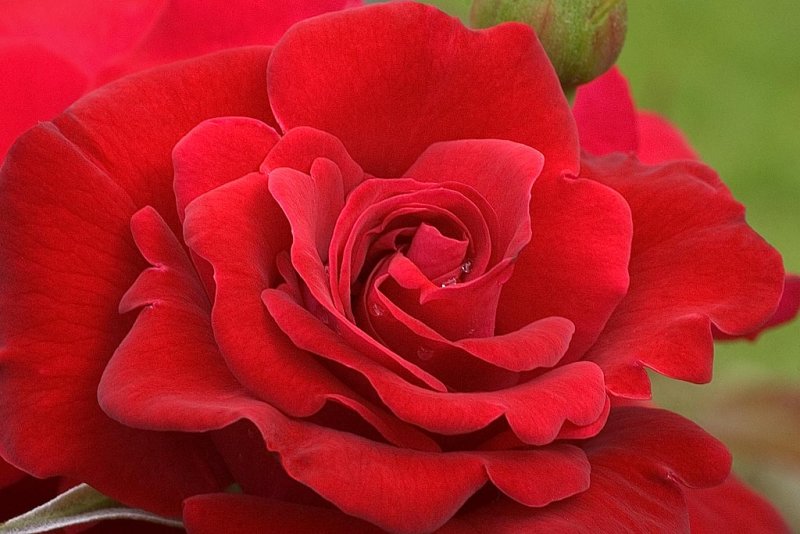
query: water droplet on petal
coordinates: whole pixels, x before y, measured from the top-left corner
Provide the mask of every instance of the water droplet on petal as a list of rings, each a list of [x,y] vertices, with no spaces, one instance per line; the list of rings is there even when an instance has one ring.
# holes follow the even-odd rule
[[[457,282],[457,278],[453,277],[450,278],[441,284],[441,288],[444,288],[454,284]]]
[[[422,360],[428,360],[434,355],[434,351],[428,348],[420,346],[417,350],[417,357]]]
[[[375,302],[370,305],[369,310],[371,315],[375,317],[380,317],[384,315],[385,311],[378,303]]]
[[[472,264],[471,260],[466,260],[461,266],[461,270],[464,274],[468,274],[470,272],[472,268]]]

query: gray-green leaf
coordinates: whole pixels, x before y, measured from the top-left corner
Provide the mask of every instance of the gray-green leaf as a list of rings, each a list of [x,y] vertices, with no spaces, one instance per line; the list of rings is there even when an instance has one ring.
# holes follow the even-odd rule
[[[50,501],[26,513],[0,524],[0,534],[32,534],[46,532],[65,527],[103,520],[121,519],[145,521],[178,528],[184,527],[180,521],[166,518],[141,510],[127,507],[105,496],[86,484],[82,484],[69,490]]]

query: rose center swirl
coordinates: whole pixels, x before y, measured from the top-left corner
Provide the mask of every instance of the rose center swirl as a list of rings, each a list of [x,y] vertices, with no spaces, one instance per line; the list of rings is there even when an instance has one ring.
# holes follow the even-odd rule
[[[291,257],[279,261],[278,269],[289,286],[295,285],[294,297],[325,324],[340,333],[347,331],[372,345],[374,352],[392,353],[442,381],[452,391],[496,390],[518,383],[521,375],[516,369],[501,368],[462,346],[464,340],[492,338],[495,334],[495,319],[502,286],[512,275],[515,252],[499,235],[498,215],[483,195],[469,184],[453,181],[421,181],[409,178],[390,179],[368,178],[348,188],[340,170],[329,160],[318,160],[304,177],[306,184],[299,183],[300,173],[293,173],[294,198],[303,197],[296,204],[289,202],[282,186],[270,186],[294,230]]]

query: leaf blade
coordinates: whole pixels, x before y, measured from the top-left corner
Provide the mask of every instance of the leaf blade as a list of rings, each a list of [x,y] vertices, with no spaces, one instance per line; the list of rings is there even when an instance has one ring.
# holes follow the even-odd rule
[[[159,516],[146,511],[127,507],[103,495],[87,484],[82,484],[59,495],[53,499],[30,511],[0,524],[0,534],[34,534],[48,532],[57,529],[99,521],[124,519],[149,522],[177,528],[184,527],[180,521]]]

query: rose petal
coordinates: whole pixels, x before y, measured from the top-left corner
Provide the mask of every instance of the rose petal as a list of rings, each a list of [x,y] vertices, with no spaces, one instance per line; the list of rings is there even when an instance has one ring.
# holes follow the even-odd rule
[[[596,155],[603,155],[614,152],[635,152],[639,147],[639,136],[638,119],[628,84],[616,66],[612,67],[609,71],[587,84],[580,86],[577,91],[573,108],[573,112],[578,129],[582,149]]]
[[[342,174],[334,162],[326,159],[317,159],[312,166],[309,174],[288,168],[278,168],[269,174],[269,186],[270,192],[285,214],[292,228],[292,240],[291,253],[292,263],[315,297],[322,303],[332,304],[329,282],[323,266],[328,262],[328,251],[333,231],[345,201],[345,192]]]
[[[497,314],[497,333],[503,334],[517,330],[527,324],[546,317],[564,317],[576,325],[567,360],[578,359],[596,339],[627,290],[629,280],[628,265],[632,228],[630,210],[622,197],[611,189],[588,180],[561,177],[543,178],[534,183],[531,205],[531,240],[516,262],[511,279],[504,285]]]
[[[301,20],[335,10],[360,4],[359,0],[315,0],[311,2],[298,2],[291,0],[205,0],[201,5],[193,0],[170,0],[165,2],[159,16],[149,27],[135,49],[102,73],[101,78],[106,81],[131,72],[142,70],[159,64],[200,55],[218,50],[249,45],[263,45],[274,44],[292,24]]]
[[[415,360],[420,365],[442,379],[457,391],[499,389],[489,384],[506,382],[505,387],[519,383],[519,372],[554,366],[567,351],[574,327],[567,319],[553,317],[542,319],[523,327],[519,330],[504,335],[484,337],[469,337],[454,341],[448,339],[425,323],[407,313],[380,292],[375,291],[375,301],[366,305],[372,312],[371,323],[383,341],[407,358]],[[474,386],[467,389],[457,386],[466,382]],[[374,310],[381,310],[379,318],[374,316]],[[498,372],[498,368],[514,372],[510,373]]]
[[[689,518],[683,498],[684,487],[708,487],[721,483],[727,475],[731,459],[724,446],[691,422],[669,412],[645,408],[615,408],[604,430],[596,437],[583,443],[592,468],[590,487],[587,491],[539,510],[532,511],[507,500],[501,500],[456,518],[437,534],[464,534],[478,531],[502,534],[515,534],[521,532],[585,533],[602,532],[689,532]]]
[[[436,227],[423,222],[414,232],[406,254],[408,260],[420,270],[428,280],[434,280],[443,276],[456,269],[460,272],[468,251],[469,243],[464,239],[456,239],[443,235]]]
[[[517,371],[526,371],[541,367],[551,367],[566,351],[575,327],[568,320],[558,317],[550,317],[529,324],[517,331],[503,335],[484,338],[468,338],[456,342],[458,346],[484,360],[506,369]]]
[[[483,31],[468,31],[460,22],[428,6],[408,3],[391,3],[305,21],[292,27],[278,44],[268,70],[269,99],[283,129],[306,125],[326,131],[341,139],[354,159],[372,176],[400,177],[426,148],[438,141],[479,138],[509,139],[533,147],[544,155],[546,166],[557,171],[578,171],[577,136],[571,114],[549,60],[528,26],[510,24]]]
[[[207,192],[253,171],[257,171],[263,158],[279,139],[278,135],[271,127],[255,119],[240,117],[226,117],[206,120],[194,128],[178,142],[173,151],[174,187],[179,220],[183,222],[185,218],[185,208],[191,201]],[[209,295],[213,298],[215,291],[215,283],[213,279],[213,270],[209,264],[192,252],[192,258]]]
[[[250,534],[257,532],[268,534],[283,534],[289,532],[296,534],[319,534],[321,528],[325,529],[326,534],[379,534],[386,532],[371,524],[333,509],[302,505],[244,495],[218,494],[207,494],[189,498],[184,502],[183,519],[188,534],[218,534],[222,532],[230,534]]]
[[[742,336],[736,336],[727,334],[714,327],[712,328],[715,339],[723,339],[721,340],[744,338],[754,340],[767,329],[782,325],[793,320],[797,315],[800,310],[800,276],[792,274],[785,275],[784,289],[777,309],[769,320],[757,329]]]
[[[573,112],[580,136],[581,148],[593,154],[603,155],[615,152],[635,152],[640,161],[647,164],[656,164],[671,160],[684,159],[697,160],[697,156],[681,131],[664,118],[652,112],[637,111],[627,81],[616,66],[592,82],[578,88],[573,108]]]
[[[596,366],[587,362],[580,362],[556,369],[517,387],[495,392],[475,393],[445,393],[424,389],[401,380],[396,375],[373,363],[343,341],[341,337],[317,320],[280,291],[266,290],[263,297],[268,309],[281,328],[298,347],[334,361],[361,374],[391,411],[401,419],[436,433],[449,435],[464,434],[484,428],[499,417],[504,416],[515,434],[526,443],[540,445],[551,443],[567,420],[581,426],[591,425],[603,416],[607,404],[602,375]]]
[[[497,235],[492,235],[493,247],[501,251],[500,257],[515,257],[530,238],[530,197],[532,185],[541,172],[544,162],[542,154],[525,145],[499,140],[463,140],[437,143],[427,148],[403,176],[417,181],[438,183],[451,181],[465,184],[475,189],[493,209],[499,223]]]
[[[784,281],[780,255],[746,224],[742,206],[736,202],[710,169],[693,162],[676,162],[657,167],[646,167],[625,156],[611,156],[603,158],[585,158],[582,175],[613,187],[627,199],[632,211],[634,234],[630,263],[631,287],[599,339],[585,358],[598,363],[604,369],[609,390],[616,395],[643,398],[649,394],[649,383],[642,364],[670,377],[701,383],[711,378],[712,343],[710,326],[712,322],[725,332],[743,334],[752,331],[774,314]]]
[[[406,533],[430,532],[443,524],[488,480],[512,498],[529,506],[541,507],[586,489],[588,471],[584,456],[574,446],[564,445],[528,451],[511,451],[495,453],[424,453],[392,448],[326,432],[311,431],[304,435],[295,433],[293,446],[297,447],[284,456],[284,466],[291,475],[307,483],[345,512],[368,520],[391,532]],[[355,458],[358,463],[357,470],[351,464]]]
[[[269,53],[268,48],[249,48],[221,52],[195,59],[158,68],[145,74],[138,74],[116,82],[86,96],[53,121],[63,135],[82,149],[88,158],[107,171],[130,196],[138,208],[150,204],[167,220],[176,234],[180,234],[173,190],[172,150],[176,143],[195,126],[208,118],[230,116],[252,117],[274,125],[265,95],[264,71]]]
[[[672,160],[698,160],[699,158],[686,139],[683,133],[663,117],[651,112],[639,112],[637,116],[639,143],[637,151],[637,156],[642,163],[649,164],[658,164]]]
[[[723,484],[710,488],[685,490],[684,494],[689,513],[691,532],[697,534],[724,532],[735,532],[745,525],[749,534],[768,534],[789,533],[790,529],[772,505],[740,482],[735,476],[731,475]]]
[[[115,499],[165,515],[176,515],[185,496],[214,488],[209,470],[195,455],[196,438],[135,430],[109,419],[97,406],[96,391],[104,366],[130,326],[130,318],[118,316],[117,302],[143,266],[129,235],[128,224],[135,207],[126,193],[50,124],[43,124],[23,136],[5,163],[0,182],[0,301],[3,347],[0,351],[0,418],[4,425],[0,440],[3,456],[37,476],[61,475],[83,480]],[[119,458],[137,458],[132,462],[121,462]],[[156,497],[151,490],[160,488]]]
[[[269,153],[260,167],[261,173],[268,174],[273,170],[284,167],[294,169],[309,174],[314,163],[318,159],[323,158],[334,162],[341,173],[346,195],[364,180],[364,172],[358,164],[354,162],[339,139],[323,131],[305,127],[297,127],[286,132],[278,143]]]
[[[258,120],[244,117],[223,117],[206,120],[192,129],[175,147],[172,154],[174,170],[174,186],[178,212],[181,222],[185,219],[185,207],[202,194],[259,169],[260,164],[280,138],[273,128]]]
[[[375,299],[382,307],[389,299],[405,313],[389,317],[386,313],[372,322],[377,326],[389,319],[404,321],[404,314],[409,314],[429,326],[448,339],[455,340],[471,337],[491,337],[495,330],[495,313],[499,296],[499,288],[511,277],[512,266],[509,260],[499,263],[495,268],[479,277],[463,283],[444,284],[437,286],[431,283],[408,259],[398,255],[389,262],[387,275],[380,276],[374,283]],[[384,329],[378,328],[379,333],[390,330],[393,326],[384,324]]]
[[[0,37],[24,41],[44,47],[69,59],[92,79],[99,68],[113,58],[133,46],[155,19],[166,2],[162,0],[119,0],[99,3],[94,0],[74,0],[67,3],[60,0],[38,0],[34,2],[24,1],[7,1],[3,3],[3,17],[0,23]]]
[[[48,120],[60,112],[84,92],[88,82],[86,76],[79,67],[62,56],[35,45],[20,45],[0,45],[0,72],[7,73],[0,78],[0,100],[3,104],[0,108],[0,163],[15,139],[23,132],[43,120]]]
[[[269,193],[266,176],[254,173],[227,184],[200,197],[187,207],[184,225],[184,239],[192,250],[211,264],[214,269],[216,284],[213,315],[214,333],[221,352],[232,372],[245,387],[266,401],[294,415],[308,415],[317,411],[320,405],[310,405],[308,400],[320,398],[330,384],[327,372],[302,355],[282,337],[260,302],[260,292],[277,283],[278,275],[275,269],[275,256],[290,245],[290,230],[280,209]],[[237,232],[229,232],[228,228],[237,228]],[[272,371],[264,374],[265,367]]]

